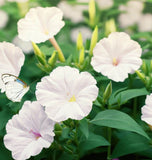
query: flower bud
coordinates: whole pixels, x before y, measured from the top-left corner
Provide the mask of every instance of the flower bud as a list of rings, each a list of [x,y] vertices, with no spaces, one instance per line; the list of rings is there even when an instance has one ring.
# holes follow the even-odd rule
[[[114,19],[109,19],[111,20],[106,21],[105,26],[105,34],[107,37],[110,33],[115,32],[116,32],[116,25]]]
[[[148,73],[148,69],[145,61],[143,61],[142,65],[142,69],[145,75],[149,74]]]
[[[81,32],[79,32],[77,39],[77,50],[81,50],[81,49],[83,46],[83,40]]]
[[[48,60],[48,64],[52,66],[52,68],[55,64],[57,60],[58,55],[56,51],[54,51],[52,55]]]
[[[43,54],[37,45],[33,42],[32,43],[32,47],[33,45],[34,52],[39,61],[42,65],[45,65],[46,63],[45,55]]]
[[[79,56],[79,63],[80,65],[83,64],[84,60],[84,55],[85,57],[84,51],[84,47],[82,48],[81,49]]]
[[[138,77],[145,83],[146,79],[145,75],[138,70],[136,71],[135,71]]]
[[[95,24],[96,8],[95,7],[95,0],[90,0],[89,5],[89,19],[90,25],[92,28]]]
[[[96,26],[92,34],[91,42],[90,46],[90,50],[89,53],[91,57],[93,54],[93,50],[98,40],[98,26]]]
[[[107,86],[104,93],[103,94],[103,101],[104,103],[108,100],[112,93],[112,85],[111,80],[110,82]]]

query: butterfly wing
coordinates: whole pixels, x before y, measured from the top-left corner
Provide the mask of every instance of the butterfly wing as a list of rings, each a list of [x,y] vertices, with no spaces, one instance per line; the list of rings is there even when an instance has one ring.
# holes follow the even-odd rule
[[[29,85],[28,87],[27,84],[23,81],[17,77],[13,75],[9,74],[3,74],[2,77],[2,81],[4,82],[5,86],[5,91],[7,98],[13,101],[14,102],[20,102],[22,98],[29,89]]]

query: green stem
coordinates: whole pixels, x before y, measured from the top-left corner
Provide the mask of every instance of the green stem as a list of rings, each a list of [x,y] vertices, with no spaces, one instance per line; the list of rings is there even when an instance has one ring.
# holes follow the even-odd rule
[[[107,154],[107,160],[111,160],[110,155],[111,157],[111,141],[112,129],[108,127],[108,140],[110,144],[108,147]]]
[[[75,154],[77,154],[75,158],[75,160],[79,160],[80,159],[79,150],[79,146],[78,133],[78,128],[79,124],[80,123],[76,122],[76,127],[75,140],[76,145],[77,149],[76,150],[77,153]]]

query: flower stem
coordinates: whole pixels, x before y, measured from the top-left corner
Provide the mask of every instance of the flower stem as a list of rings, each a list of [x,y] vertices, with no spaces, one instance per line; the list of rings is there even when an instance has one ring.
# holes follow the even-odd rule
[[[108,140],[110,144],[108,147],[107,154],[107,160],[111,160],[110,155],[111,157],[111,137],[112,129],[108,127],[107,129],[108,131]]]
[[[59,59],[61,62],[65,62],[65,59],[62,51],[55,39],[54,37],[52,38],[49,39],[49,40],[56,50],[57,50]]]

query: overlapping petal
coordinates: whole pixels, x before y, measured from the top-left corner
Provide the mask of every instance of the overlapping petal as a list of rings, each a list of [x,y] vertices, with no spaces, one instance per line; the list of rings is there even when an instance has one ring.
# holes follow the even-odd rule
[[[58,33],[63,26],[64,26],[64,22],[62,20],[63,14],[61,10],[55,7],[48,7],[44,8],[42,7],[38,7],[36,8],[31,8],[24,18],[19,20],[18,23],[18,30],[19,38],[20,38],[25,41],[32,41],[36,43],[40,43],[45,41],[51,38]]]
[[[96,71],[101,73],[111,79],[118,82],[119,81],[123,81],[128,77],[128,73],[132,73],[139,68],[142,63],[142,61],[140,57],[142,52],[140,45],[136,42],[130,39],[130,38],[126,33],[120,32],[114,32],[110,34],[108,38],[105,38],[99,41],[95,47],[93,51],[93,57],[91,61],[91,64]]]
[[[52,144],[54,135],[53,130],[54,126],[54,122],[48,118],[43,108],[38,102],[34,102],[26,101],[23,106],[18,115],[12,116],[14,117],[10,120],[9,120],[6,126],[6,129],[7,133],[4,138],[4,143],[6,147],[7,148],[12,151],[12,155],[14,159],[24,160],[30,158],[30,156],[34,156],[40,153],[43,148],[47,148]]]
[[[90,73],[86,72],[79,73],[78,69],[73,68],[66,66],[64,67],[59,67],[54,70],[50,75],[42,78],[41,82],[38,83],[36,89],[36,95],[38,102],[44,106],[45,106],[45,110],[48,116],[52,119],[59,122],[59,121],[63,121],[69,118],[76,119],[81,119],[86,116],[88,115],[92,108],[92,103],[96,98],[98,94],[98,89],[96,85],[96,80],[92,77]]]
[[[21,49],[10,43],[6,42],[2,42],[1,44],[0,42],[0,58],[1,56],[0,61],[0,76],[1,78],[2,74],[12,74],[16,76],[18,76],[20,72],[20,71],[25,59],[25,57]],[[5,91],[5,88],[3,83],[0,77],[0,86],[1,92]]]

